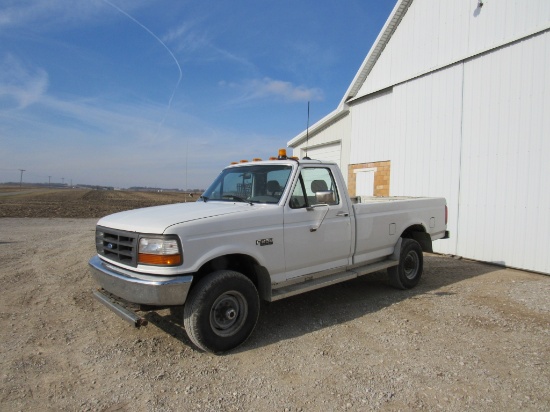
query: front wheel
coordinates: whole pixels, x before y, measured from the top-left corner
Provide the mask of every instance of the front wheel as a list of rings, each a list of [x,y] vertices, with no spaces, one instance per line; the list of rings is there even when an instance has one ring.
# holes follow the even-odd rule
[[[388,269],[389,282],[392,286],[402,290],[412,288],[419,283],[423,270],[423,257],[422,250],[418,242],[412,239],[403,238],[402,240],[399,263],[398,265]]]
[[[258,293],[252,281],[240,273],[228,270],[220,270],[212,273],[203,278],[191,291],[184,307],[184,325],[187,333],[192,342],[199,348],[205,351],[216,353],[223,352],[234,348],[243,343],[251,334],[256,324],[259,314],[260,303]]]

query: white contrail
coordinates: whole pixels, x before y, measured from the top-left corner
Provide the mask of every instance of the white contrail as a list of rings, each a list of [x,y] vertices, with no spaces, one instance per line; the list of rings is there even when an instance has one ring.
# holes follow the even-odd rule
[[[148,28],[132,16],[108,0],[103,0],[103,1],[134,22],[146,31],[162,45],[170,55],[174,61],[178,69],[179,73],[179,77],[177,82],[170,97],[167,110],[163,118],[159,124],[158,128],[159,130],[166,118],[168,113],[171,108],[172,102],[176,92],[182,79],[182,70],[180,65],[178,61],[173,53],[163,41]],[[158,129],[157,132],[158,135]]]

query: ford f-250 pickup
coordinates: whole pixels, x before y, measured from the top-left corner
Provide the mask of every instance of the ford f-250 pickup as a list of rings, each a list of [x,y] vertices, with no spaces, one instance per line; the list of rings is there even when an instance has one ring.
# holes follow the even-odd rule
[[[337,164],[317,160],[288,158],[283,151],[275,160],[240,163],[225,168],[198,201],[139,209],[113,214],[99,220],[96,229],[97,254],[89,262],[93,276],[101,288],[93,292],[96,298],[119,315],[139,327],[147,321],[129,308],[128,302],[147,308],[183,305],[183,325],[191,341],[200,349],[216,353],[230,350],[245,341],[251,334],[258,319],[261,300],[271,302],[387,268],[390,285],[403,289],[413,288],[419,281],[423,270],[423,251],[432,251],[432,241],[446,237],[447,206],[444,198],[406,198],[402,197],[351,199]]]

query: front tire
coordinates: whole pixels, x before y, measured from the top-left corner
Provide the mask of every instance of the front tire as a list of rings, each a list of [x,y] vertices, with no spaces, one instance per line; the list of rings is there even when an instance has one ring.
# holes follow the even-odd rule
[[[240,273],[229,270],[220,270],[212,273],[203,278],[191,291],[184,307],[184,326],[191,341],[199,348],[207,352],[218,353],[232,349],[243,343],[251,334],[256,324],[259,314],[260,303],[258,293],[252,281]]]
[[[399,263],[397,266],[392,267],[387,269],[390,284],[394,287],[402,290],[414,288],[419,282],[423,271],[423,256],[421,247],[418,242],[412,239],[403,238],[402,240]]]

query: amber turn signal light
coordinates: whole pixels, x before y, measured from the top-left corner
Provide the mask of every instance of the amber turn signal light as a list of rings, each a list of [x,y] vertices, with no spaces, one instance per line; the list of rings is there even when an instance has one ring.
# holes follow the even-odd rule
[[[178,265],[182,263],[182,258],[180,254],[172,255],[163,255],[147,254],[139,253],[138,259],[140,264],[157,265],[162,265],[171,266]]]

